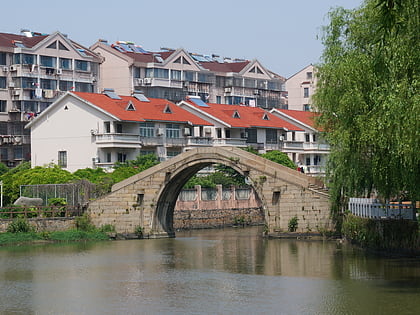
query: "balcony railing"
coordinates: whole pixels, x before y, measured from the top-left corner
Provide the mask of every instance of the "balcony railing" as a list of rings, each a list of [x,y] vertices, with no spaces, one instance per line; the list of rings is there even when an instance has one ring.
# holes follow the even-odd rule
[[[216,146],[241,146],[245,147],[247,146],[246,139],[244,138],[215,138],[217,139],[213,139],[213,145]]]

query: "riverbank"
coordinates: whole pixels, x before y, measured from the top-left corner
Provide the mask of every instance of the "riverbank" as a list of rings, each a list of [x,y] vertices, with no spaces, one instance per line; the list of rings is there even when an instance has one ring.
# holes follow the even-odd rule
[[[108,233],[100,231],[84,231],[73,229],[65,231],[45,232],[26,232],[12,233],[8,232],[0,233],[0,246],[18,245],[27,244],[39,244],[44,243],[65,242],[88,241],[97,241],[110,240]]]

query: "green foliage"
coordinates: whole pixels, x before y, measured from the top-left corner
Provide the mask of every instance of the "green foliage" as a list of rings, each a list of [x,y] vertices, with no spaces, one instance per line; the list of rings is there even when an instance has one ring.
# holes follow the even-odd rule
[[[270,151],[260,155],[262,156],[262,157],[282,165],[288,167],[292,169],[296,169],[296,166],[292,160],[288,157],[286,153],[276,150],[272,150],[274,151]]]
[[[9,224],[7,228],[7,232],[12,233],[24,233],[33,232],[34,229],[33,228],[26,219],[22,218],[16,218],[10,223]]]
[[[75,221],[75,223],[77,230],[89,232],[95,230],[95,226],[93,225],[89,216],[86,213],[81,216],[76,218]]]
[[[217,185],[222,185],[226,187],[231,186],[245,186],[245,178],[239,173],[230,167],[220,164],[214,166],[215,171],[214,172],[204,176],[200,175],[194,175],[184,186],[185,189],[189,189],[194,187],[196,185],[200,185],[204,188],[213,188]]]
[[[9,170],[9,169],[5,164],[0,162],[0,176],[8,172]]]
[[[134,160],[130,160],[126,162],[122,163],[116,163],[115,168],[111,175],[112,178],[115,184],[116,183],[121,181],[145,170],[155,165],[159,164],[158,157],[154,154],[149,154],[145,155],[140,155]]]
[[[48,204],[54,206],[65,206],[67,204],[67,200],[66,202],[65,198],[51,198],[48,200]]]
[[[418,1],[410,0],[403,1],[368,0],[362,8],[355,10],[336,9],[330,12],[330,23],[324,30],[323,42],[325,47],[321,63],[318,67],[318,82],[317,91],[314,97],[314,105],[321,114],[318,122],[323,130],[327,131],[326,136],[331,148],[327,173],[331,187],[330,191],[336,211],[345,201],[345,196],[369,196],[372,191],[387,199],[393,197],[420,200],[420,186],[417,181],[420,170],[420,114],[419,73],[420,67],[418,31],[419,27],[419,10]]]
[[[106,225],[102,225],[99,229],[100,232],[105,232],[103,233],[111,232],[115,232],[115,226],[111,224],[104,224]]]
[[[139,226],[136,226],[135,229],[134,233],[140,238],[144,237],[143,236],[144,231],[143,227]]]
[[[288,231],[291,232],[295,232],[297,230],[298,226],[298,220],[297,216],[295,216],[291,218],[288,223]]]

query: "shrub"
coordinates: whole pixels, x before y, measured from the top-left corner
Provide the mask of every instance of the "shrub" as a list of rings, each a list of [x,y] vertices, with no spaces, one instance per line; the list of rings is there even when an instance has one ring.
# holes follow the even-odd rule
[[[297,230],[298,226],[298,220],[297,216],[295,216],[291,218],[288,223],[288,231],[291,232],[295,232]]]
[[[31,232],[34,230],[33,228],[26,219],[22,218],[16,218],[8,225],[7,232],[12,233],[26,233]]]
[[[107,233],[108,232],[115,232],[115,226],[111,224],[104,224],[106,225],[102,225],[99,230],[101,232]]]
[[[76,218],[75,223],[77,230],[84,231],[93,231],[95,230],[95,226],[93,225],[89,216],[86,213],[81,216]]]
[[[136,226],[135,229],[134,233],[140,238],[144,237],[143,236],[143,228],[140,226]]]

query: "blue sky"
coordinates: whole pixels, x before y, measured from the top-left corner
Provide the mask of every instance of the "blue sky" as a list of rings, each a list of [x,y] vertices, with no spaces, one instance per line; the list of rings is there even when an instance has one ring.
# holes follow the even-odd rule
[[[311,63],[317,63],[323,49],[322,43],[317,37],[321,32],[321,26],[328,24],[327,13],[333,7],[355,8],[361,5],[364,0],[261,0],[257,1],[243,0],[212,0],[208,1],[186,0],[122,0],[118,1],[78,0],[67,1],[47,0],[21,0],[17,2],[5,1],[2,5],[2,16],[0,20],[0,32],[19,33],[22,28],[44,33],[59,31],[66,34],[73,40],[88,47],[101,38],[113,42],[120,40],[132,41],[148,50],[157,50],[161,47],[184,48],[189,51],[204,54],[215,54],[226,57],[249,59],[257,59],[267,68],[285,77],[289,77]]]

